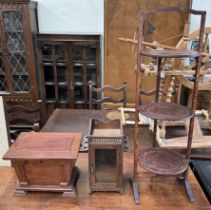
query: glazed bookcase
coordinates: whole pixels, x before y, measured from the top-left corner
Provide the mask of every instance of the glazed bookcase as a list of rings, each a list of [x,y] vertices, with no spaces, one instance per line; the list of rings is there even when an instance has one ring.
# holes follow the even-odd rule
[[[49,115],[56,107],[67,108],[88,108],[88,102],[89,98],[88,93],[88,82],[91,81],[96,85],[100,85],[100,37],[96,35],[60,35],[42,34],[38,34],[38,42],[41,85],[41,94],[47,108]]]

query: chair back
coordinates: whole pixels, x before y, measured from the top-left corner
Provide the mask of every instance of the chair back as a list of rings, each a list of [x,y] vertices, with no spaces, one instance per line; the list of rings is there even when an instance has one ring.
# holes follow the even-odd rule
[[[123,85],[120,87],[113,87],[110,85],[106,85],[100,88],[98,88],[94,87],[91,81],[89,83],[89,109],[100,108],[110,107],[121,106],[126,107],[126,86],[127,86],[126,82],[123,82]],[[117,93],[121,94],[121,96],[117,98],[118,97],[114,97],[106,96],[106,93],[113,93],[113,94]]]
[[[43,124],[43,111],[42,107],[43,107],[41,99],[40,101],[39,99],[36,103],[32,102],[25,103],[17,102],[16,103],[12,102],[4,102],[6,120],[8,129],[8,131],[9,144],[10,146],[21,132],[35,131],[39,131],[41,127]]]

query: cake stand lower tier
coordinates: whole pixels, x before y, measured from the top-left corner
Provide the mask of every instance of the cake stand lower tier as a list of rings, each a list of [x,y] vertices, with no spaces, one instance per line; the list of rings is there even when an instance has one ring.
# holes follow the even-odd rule
[[[155,103],[147,104],[142,104],[140,107],[140,113],[144,115],[153,119],[168,121],[176,121],[180,120],[187,119],[193,116],[193,114],[190,109],[182,105],[174,103],[160,102],[153,102]]]
[[[142,167],[148,171],[161,175],[163,175],[176,176],[181,174],[187,169],[188,165],[188,160],[182,155],[176,152],[167,149],[161,148],[152,148],[145,150],[141,151],[138,158],[138,162]]]

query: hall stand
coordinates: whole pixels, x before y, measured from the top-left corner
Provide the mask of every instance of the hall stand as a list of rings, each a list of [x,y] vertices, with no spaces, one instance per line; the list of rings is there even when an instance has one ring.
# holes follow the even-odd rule
[[[189,199],[192,203],[194,201],[194,197],[192,193],[188,177],[189,162],[190,158],[194,124],[195,112],[197,101],[199,74],[201,62],[201,55],[203,44],[204,29],[205,25],[206,11],[198,11],[190,9],[188,11],[178,7],[169,7],[167,8],[160,8],[140,11],[139,16],[138,38],[137,55],[136,85],[135,119],[134,148],[134,175],[130,180],[133,190],[135,203],[139,205],[140,201],[138,186],[138,177],[137,168],[139,163],[145,170],[161,175],[176,176],[183,181]],[[181,49],[167,50],[169,49],[144,49],[142,43],[144,30],[144,20],[146,15],[154,15],[159,12],[171,12],[188,13],[201,16],[198,52],[189,50]],[[195,77],[191,108],[190,109],[179,104],[174,103],[160,102],[159,97],[160,83],[160,79],[162,68],[162,59],[167,59],[170,58],[195,58],[196,60]],[[186,155],[182,155],[174,151],[162,148],[155,148],[156,142],[156,137],[158,122],[158,120],[163,121],[175,121],[184,120],[186,119],[190,119],[188,138],[186,151]],[[141,94],[145,94],[141,86],[141,66],[144,56],[157,59],[157,77],[155,95],[155,102],[148,104],[142,104],[141,99]],[[138,121],[139,113],[140,113],[154,120],[154,132],[153,147],[149,149],[143,150],[139,153],[138,143],[139,133],[139,128]]]

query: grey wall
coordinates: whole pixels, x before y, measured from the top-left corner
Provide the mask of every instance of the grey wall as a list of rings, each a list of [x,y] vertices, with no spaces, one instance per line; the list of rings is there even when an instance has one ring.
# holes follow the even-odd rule
[[[52,33],[73,34],[99,34],[103,35],[104,29],[104,0],[38,0],[38,13],[39,25],[40,33]]]

